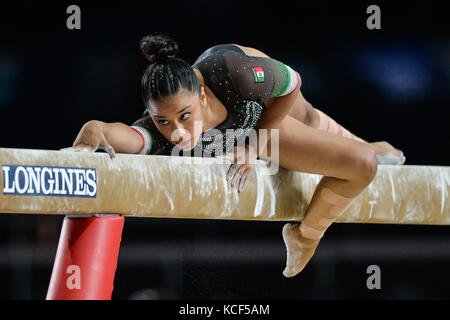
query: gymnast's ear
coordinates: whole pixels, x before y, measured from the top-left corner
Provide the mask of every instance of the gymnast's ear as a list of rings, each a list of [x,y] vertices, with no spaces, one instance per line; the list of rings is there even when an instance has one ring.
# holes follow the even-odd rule
[[[207,103],[206,97],[206,93],[203,85],[200,85],[200,98],[202,107],[206,107]]]

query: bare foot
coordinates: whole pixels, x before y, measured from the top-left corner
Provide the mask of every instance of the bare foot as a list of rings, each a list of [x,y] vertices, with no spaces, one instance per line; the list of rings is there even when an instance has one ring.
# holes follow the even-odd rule
[[[400,165],[404,164],[406,159],[402,151],[393,147],[392,145],[385,141],[379,141],[375,142],[369,143],[375,151],[377,155],[378,164],[395,164]]]
[[[320,240],[313,240],[302,237],[300,232],[299,223],[288,223],[284,225],[282,235],[283,233],[283,239],[285,243],[287,251],[287,256],[286,267],[283,272],[284,277],[292,277],[296,275],[302,271],[314,254],[315,250],[318,245]]]
[[[393,147],[392,145],[385,141],[376,141],[378,142],[374,142],[370,143],[370,144],[378,154],[382,155],[388,152],[389,152],[396,156],[400,156],[404,153],[400,150]]]

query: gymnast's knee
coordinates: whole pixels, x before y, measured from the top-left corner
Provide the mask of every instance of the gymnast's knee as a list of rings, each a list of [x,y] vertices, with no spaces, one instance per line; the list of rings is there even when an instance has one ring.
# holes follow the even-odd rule
[[[364,187],[368,185],[372,182],[376,175],[378,167],[378,162],[376,157],[376,153],[373,149],[369,148],[364,148],[359,157],[358,163],[357,168],[358,166],[358,181],[362,183]]]

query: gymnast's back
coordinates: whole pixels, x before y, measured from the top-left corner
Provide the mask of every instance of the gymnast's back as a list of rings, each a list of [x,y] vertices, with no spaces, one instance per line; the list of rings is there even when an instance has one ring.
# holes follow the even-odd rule
[[[261,101],[266,98],[275,97],[287,94],[293,90],[297,84],[298,78],[295,71],[288,66],[277,60],[267,57],[261,57],[249,56],[239,47],[233,44],[219,44],[205,50],[197,59],[191,67],[200,70],[204,78],[207,86],[217,95],[216,92],[226,100],[231,100],[230,96],[236,95],[244,99]],[[222,101],[226,107],[230,101]],[[221,84],[221,80],[226,81]]]

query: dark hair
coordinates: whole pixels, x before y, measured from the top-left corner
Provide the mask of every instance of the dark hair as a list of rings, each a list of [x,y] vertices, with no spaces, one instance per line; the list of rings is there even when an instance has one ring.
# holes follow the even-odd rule
[[[159,34],[146,36],[140,40],[140,47],[145,57],[150,61],[150,65],[145,72],[142,78],[142,92],[144,103],[147,106],[149,99],[156,100],[175,94],[184,89],[200,95],[200,87],[196,76],[191,66],[182,59],[176,57],[179,50],[178,45],[175,41],[168,36]]]

